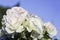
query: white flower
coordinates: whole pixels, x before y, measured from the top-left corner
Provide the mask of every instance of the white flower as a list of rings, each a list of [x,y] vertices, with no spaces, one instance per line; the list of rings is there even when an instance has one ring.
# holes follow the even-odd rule
[[[53,25],[49,22],[47,23],[44,24],[44,25],[46,29],[46,30],[49,34],[52,38],[53,37],[56,36],[57,32],[57,31],[54,25]]]
[[[8,9],[6,13],[7,13],[7,17],[6,18],[9,23],[12,23],[10,24],[17,26],[15,24],[17,23],[21,25],[21,24],[25,19],[26,16],[28,12],[23,9],[24,8],[18,7],[13,7],[12,9]]]
[[[37,32],[38,34],[42,34],[43,32],[43,24],[42,20],[38,18],[38,17],[34,15],[35,16],[29,15],[28,16],[30,17],[27,17],[25,22],[23,22],[23,26],[24,24],[25,28],[28,28],[26,29],[30,32],[33,30]]]
[[[35,16],[33,16],[29,19],[30,23],[30,29],[35,30],[37,33],[42,34],[43,32],[43,21],[34,15]]]
[[[28,12],[22,8],[20,7],[14,7],[10,9],[9,8],[6,12],[6,15],[3,17],[2,21],[4,20],[4,22],[3,21],[2,24],[3,26],[3,23],[5,23],[6,27],[5,28],[8,33],[12,33],[16,31],[17,30],[21,31],[19,29],[19,27],[22,31],[23,30],[23,26],[22,29],[20,28],[22,23],[25,19],[26,16]]]

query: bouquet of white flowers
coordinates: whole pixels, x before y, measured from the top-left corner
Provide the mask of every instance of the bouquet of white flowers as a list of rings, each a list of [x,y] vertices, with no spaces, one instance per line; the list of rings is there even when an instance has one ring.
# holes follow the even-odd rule
[[[13,7],[13,8],[9,9],[6,11],[6,15],[3,16],[3,18],[2,18],[2,29],[0,29],[0,40],[3,40],[3,38],[6,40],[52,40],[53,37],[56,36],[57,32],[55,26],[51,24],[51,22],[44,23],[41,19],[41,18],[39,18],[37,15],[29,14],[29,12],[22,8],[22,7]],[[4,37],[3,36],[4,36]],[[3,38],[2,38],[3,37]]]

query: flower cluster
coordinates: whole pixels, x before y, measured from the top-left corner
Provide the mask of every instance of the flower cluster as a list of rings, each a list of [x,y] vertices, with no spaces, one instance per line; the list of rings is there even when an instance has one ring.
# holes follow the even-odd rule
[[[37,16],[38,15],[28,14],[30,13],[21,7],[14,7],[10,9],[9,8],[6,12],[6,15],[3,16],[2,23],[3,27],[2,25],[2,30],[3,30],[5,35],[9,35],[8,34],[12,36],[9,36],[13,39],[16,35],[15,35],[16,33],[19,37],[18,36],[17,40],[21,40],[22,38],[28,40],[33,40],[31,39],[35,40],[39,40],[37,39],[43,40],[48,39],[48,40],[55,36],[56,36],[57,32],[55,26],[50,23],[50,22],[45,23],[41,20],[42,19]],[[0,36],[2,36],[1,34]],[[1,33],[1,32],[0,31],[0,33]],[[18,35],[19,34],[21,35]]]

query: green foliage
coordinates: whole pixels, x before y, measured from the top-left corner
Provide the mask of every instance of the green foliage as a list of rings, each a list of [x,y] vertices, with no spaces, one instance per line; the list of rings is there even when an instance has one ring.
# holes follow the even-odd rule
[[[7,7],[0,6],[0,29],[2,27],[1,20],[2,22],[3,15],[7,14],[6,13],[6,10],[9,8]]]

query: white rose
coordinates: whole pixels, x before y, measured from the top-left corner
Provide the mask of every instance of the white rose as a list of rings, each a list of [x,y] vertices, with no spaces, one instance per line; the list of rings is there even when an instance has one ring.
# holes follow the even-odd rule
[[[18,25],[19,23],[20,26],[23,21],[24,21],[27,14],[27,10],[26,12],[23,8],[19,7],[13,7],[12,9],[8,9],[6,13],[7,13],[7,17],[6,18],[8,23],[12,23],[10,24],[14,26],[13,27]],[[18,24],[17,24],[17,23],[18,23]]]
[[[30,29],[34,30],[39,33],[42,34],[43,32],[43,22],[40,18],[36,17],[31,17],[30,20]]]
[[[17,29],[21,27],[22,22],[24,21],[26,16],[28,12],[22,8],[20,7],[14,7],[12,8],[7,10],[6,12],[6,16],[4,17],[3,18],[2,22],[3,20],[5,21],[1,24],[5,23],[6,27],[7,28],[5,28],[8,33],[12,33],[17,30]],[[23,31],[23,28],[22,29]],[[11,30],[12,30],[12,31],[11,32]]]
[[[47,31],[51,37],[52,37],[56,36],[57,32],[57,31],[54,25],[53,25],[49,22],[47,23],[44,24],[44,25]]]
[[[22,24],[26,27],[24,28],[28,28],[26,29],[30,32],[33,30],[40,34],[44,33],[43,32],[43,26],[42,28],[43,24],[42,20],[38,18],[38,17],[34,15],[35,16],[29,15],[28,15],[25,22]]]

